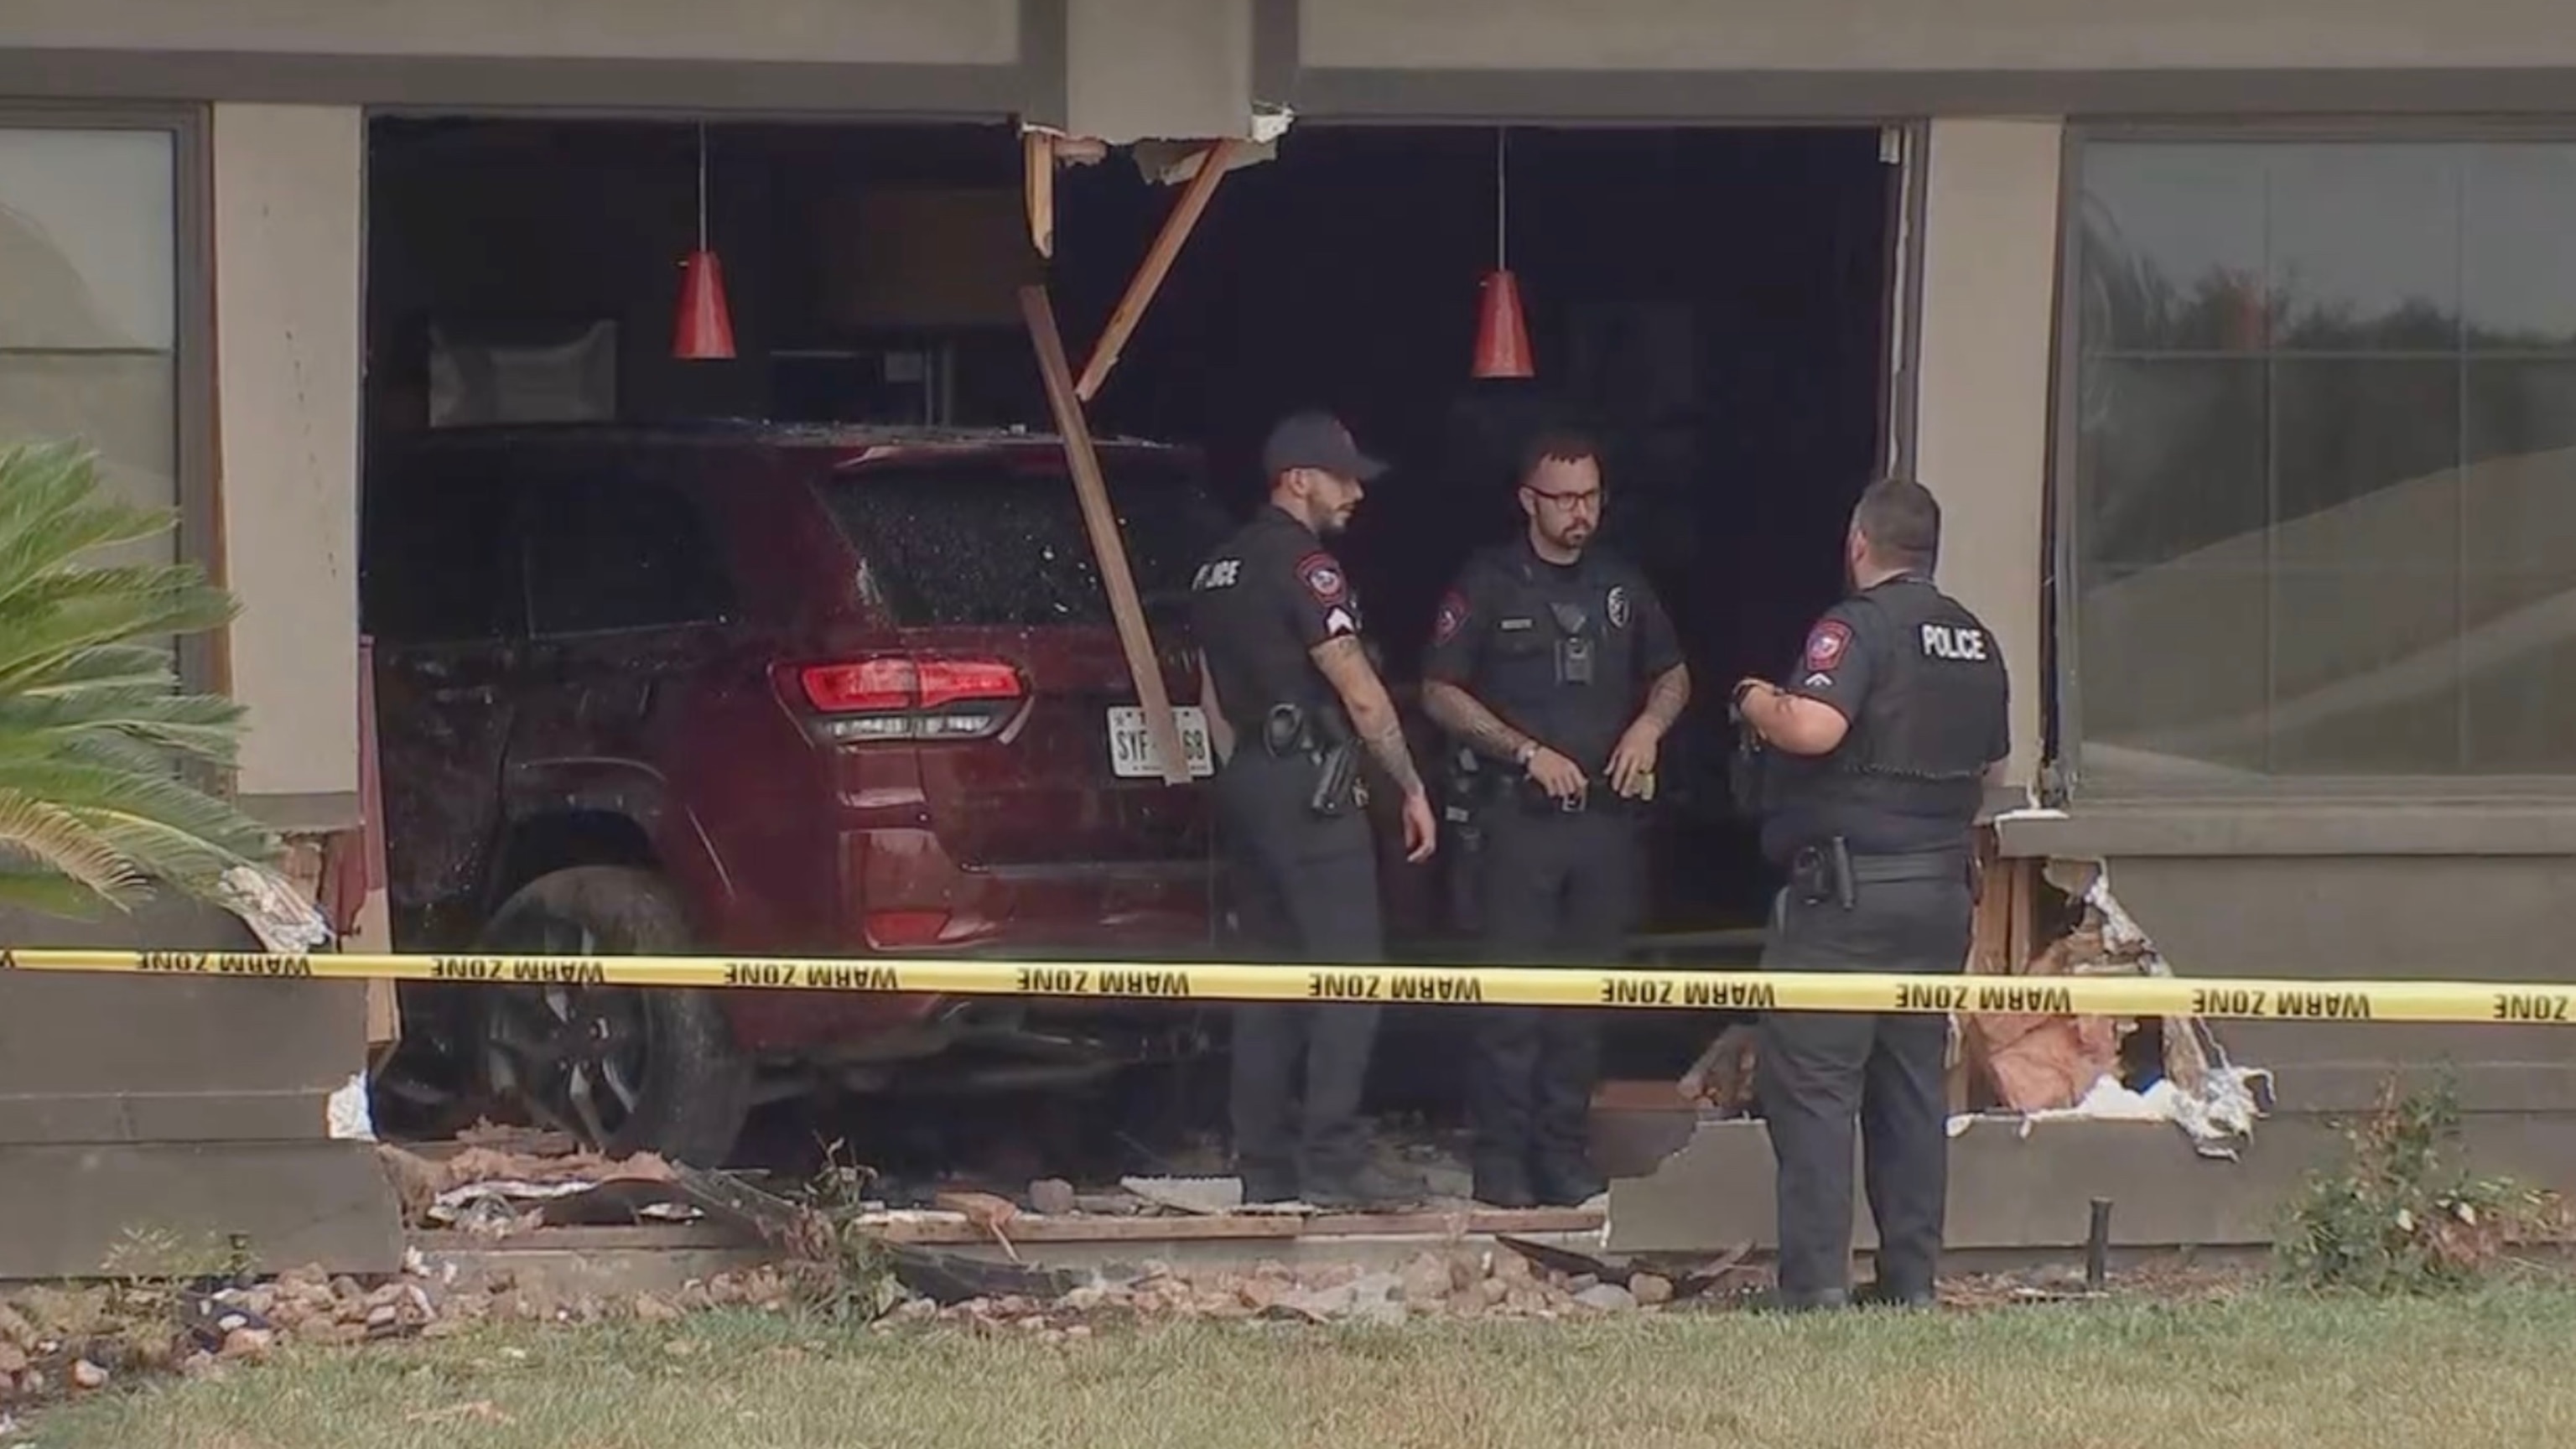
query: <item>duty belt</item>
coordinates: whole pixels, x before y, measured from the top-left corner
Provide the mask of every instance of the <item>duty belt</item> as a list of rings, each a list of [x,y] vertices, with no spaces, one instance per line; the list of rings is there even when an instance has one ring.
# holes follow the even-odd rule
[[[1919,881],[1953,881],[1977,889],[1974,854],[1961,847],[1942,847],[1917,851],[1870,854],[1853,854],[1845,837],[1837,836],[1799,848],[1790,855],[1790,888],[1807,904],[1837,903],[1844,910],[1854,909],[1859,885]]]
[[[1583,795],[1566,802],[1552,797],[1531,777],[1523,776],[1507,782],[1504,788],[1508,801],[1525,813],[1541,816],[1555,815],[1576,816],[1587,814],[1621,814],[1643,811],[1646,802],[1621,796],[1606,780],[1592,780]]]
[[[1969,853],[1962,848],[1946,847],[1941,849],[1895,854],[1854,854],[1847,860],[1853,880],[1860,883],[1887,883],[1918,880],[1955,880],[1963,878],[1969,867]]]

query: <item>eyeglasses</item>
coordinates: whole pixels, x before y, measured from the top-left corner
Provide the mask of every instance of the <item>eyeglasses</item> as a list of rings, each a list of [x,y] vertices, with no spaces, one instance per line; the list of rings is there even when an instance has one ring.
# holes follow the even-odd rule
[[[1598,506],[1603,496],[1602,490],[1597,488],[1578,491],[1553,491],[1524,486],[1523,491],[1534,497],[1557,507],[1568,509]]]

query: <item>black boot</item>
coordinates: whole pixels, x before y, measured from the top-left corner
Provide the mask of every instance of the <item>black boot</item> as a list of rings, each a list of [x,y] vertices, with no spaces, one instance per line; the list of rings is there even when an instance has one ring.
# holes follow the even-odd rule
[[[1309,1177],[1302,1199],[1312,1206],[1329,1211],[1358,1212],[1397,1212],[1421,1207],[1428,1199],[1427,1185],[1409,1176],[1399,1176],[1368,1165],[1355,1170]]]
[[[1538,1205],[1563,1208],[1580,1207],[1607,1190],[1607,1180],[1584,1159],[1542,1161],[1533,1175],[1534,1195]]]
[[[1514,1162],[1477,1162],[1473,1168],[1473,1197],[1476,1202],[1496,1209],[1523,1210],[1537,1207],[1540,1201],[1526,1170]]]
[[[1930,1308],[1938,1305],[1937,1293],[1930,1287],[1897,1286],[1874,1281],[1860,1288],[1853,1300],[1862,1306],[1875,1307]]]
[[[1851,1306],[1851,1297],[1844,1289],[1829,1289],[1792,1293],[1774,1289],[1760,1295],[1746,1305],[1749,1311],[1765,1313],[1784,1313],[1825,1312],[1845,1309]]]
[[[1298,1183],[1294,1173],[1285,1171],[1245,1169],[1240,1175],[1244,1205],[1271,1205],[1295,1202],[1299,1197]]]

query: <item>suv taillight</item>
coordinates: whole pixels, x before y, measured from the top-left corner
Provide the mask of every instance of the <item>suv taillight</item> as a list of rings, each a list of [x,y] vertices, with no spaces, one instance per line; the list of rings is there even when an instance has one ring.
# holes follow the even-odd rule
[[[816,732],[835,741],[903,740],[930,741],[985,738],[1004,729],[1027,693],[1017,668],[996,660],[895,656],[796,667],[794,677],[803,702],[818,715]]]

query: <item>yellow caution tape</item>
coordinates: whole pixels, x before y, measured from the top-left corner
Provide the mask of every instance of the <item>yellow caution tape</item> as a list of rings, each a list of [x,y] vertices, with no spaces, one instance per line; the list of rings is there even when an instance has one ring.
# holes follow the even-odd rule
[[[1576,968],[1027,962],[978,960],[336,954],[279,954],[0,948],[0,971],[335,980],[384,980],[528,986],[569,985],[1191,1001],[1282,1001],[1719,1010],[2157,1016],[2344,1022],[2479,1022],[2576,1024],[2576,988],[2556,985],[2459,982],[2196,980],[2165,977],[1980,977],[1777,971],[1725,972]]]

